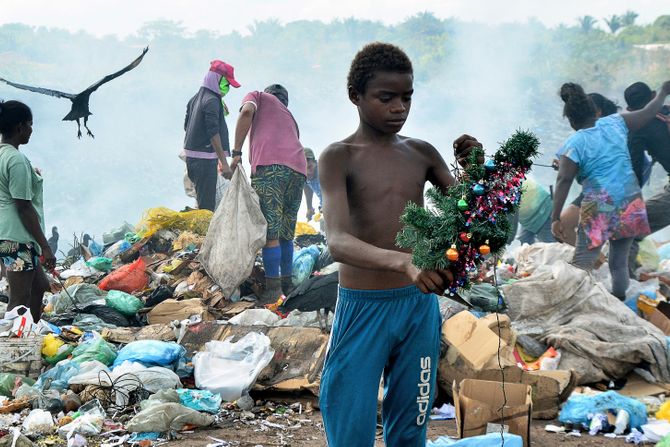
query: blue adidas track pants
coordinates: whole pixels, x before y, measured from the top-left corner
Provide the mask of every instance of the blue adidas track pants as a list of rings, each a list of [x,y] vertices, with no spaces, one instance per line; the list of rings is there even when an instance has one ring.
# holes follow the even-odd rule
[[[426,431],[435,391],[441,332],[441,320],[437,298],[431,294],[423,294],[415,285],[402,288],[386,290],[355,290],[340,288],[330,342],[321,381],[320,404],[329,447],[374,447],[376,431],[378,390],[382,373],[384,377],[384,397],[382,411],[386,447],[426,447]]]

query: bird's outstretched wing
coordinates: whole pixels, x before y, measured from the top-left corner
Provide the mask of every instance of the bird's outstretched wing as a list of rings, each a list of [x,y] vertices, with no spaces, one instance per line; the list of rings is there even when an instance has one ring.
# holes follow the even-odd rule
[[[148,51],[148,47],[146,47],[140,56],[127,66],[120,70],[112,74],[105,76],[104,78],[90,86],[83,92],[91,93],[96,90],[102,85],[116,78],[138,66],[142,60],[144,56]]]
[[[0,82],[1,81],[9,85],[19,89],[27,90],[33,92],[61,98],[65,98],[72,99],[77,95],[74,94],[66,93],[54,90],[43,88],[14,83],[3,78],[0,78]]]

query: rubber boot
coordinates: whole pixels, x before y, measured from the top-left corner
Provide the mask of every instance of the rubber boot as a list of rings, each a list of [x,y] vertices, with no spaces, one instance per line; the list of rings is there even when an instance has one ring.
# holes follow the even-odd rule
[[[282,276],[281,279],[281,286],[283,293],[286,297],[292,292],[294,288],[292,278],[292,276]]]
[[[277,277],[266,277],[265,282],[266,282],[265,289],[260,298],[261,304],[269,304],[274,303],[281,297],[282,293],[282,283],[281,278]]]

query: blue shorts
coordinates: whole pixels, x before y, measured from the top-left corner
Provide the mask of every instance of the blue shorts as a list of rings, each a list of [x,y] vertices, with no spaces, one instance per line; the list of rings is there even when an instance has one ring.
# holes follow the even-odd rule
[[[386,447],[425,447],[427,425],[435,393],[437,365],[439,358],[441,331],[441,319],[436,295],[422,293],[414,285],[402,288],[386,290],[355,290],[340,288],[330,342],[321,381],[320,404],[329,447],[374,447],[376,431],[378,391],[382,374],[384,378],[384,398],[382,412]]]

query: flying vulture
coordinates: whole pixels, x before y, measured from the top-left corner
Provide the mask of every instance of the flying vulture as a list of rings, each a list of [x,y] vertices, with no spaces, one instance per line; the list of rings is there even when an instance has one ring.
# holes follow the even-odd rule
[[[78,94],[66,93],[54,90],[14,83],[2,78],[0,80],[13,87],[56,97],[69,99],[72,103],[71,111],[62,119],[69,121],[77,121],[78,129],[77,137],[81,138],[82,134],[80,121],[83,117],[84,125],[90,138],[95,136],[87,126],[88,116],[92,114],[89,109],[89,100],[91,94],[104,84],[116,78],[138,66],[148,51],[148,47],[142,51],[142,54],[127,66],[120,70],[103,78]]]

